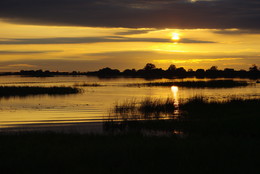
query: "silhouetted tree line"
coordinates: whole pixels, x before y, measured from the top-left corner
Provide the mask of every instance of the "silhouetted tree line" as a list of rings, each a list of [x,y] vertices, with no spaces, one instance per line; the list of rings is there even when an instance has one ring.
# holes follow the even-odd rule
[[[24,76],[45,77],[49,77],[59,75],[85,75],[103,77],[130,77],[153,78],[171,78],[178,77],[182,78],[189,77],[205,78],[206,77],[210,78],[225,77],[233,78],[237,77],[242,78],[260,78],[260,69],[255,64],[249,67],[248,71],[244,70],[240,70],[238,71],[231,68],[226,68],[223,70],[219,70],[217,66],[213,66],[206,70],[202,69],[197,69],[195,72],[192,68],[187,70],[182,67],[177,67],[172,64],[165,71],[161,68],[157,68],[153,63],[147,63],[143,69],[135,70],[137,69],[127,69],[121,72],[117,69],[112,69],[108,67],[101,69],[97,71],[87,72],[74,71],[70,72],[65,72],[53,71],[45,70],[47,71],[39,70],[22,70],[19,72],[9,72],[0,74],[1,75],[20,75]]]
[[[248,71],[244,70],[241,70],[237,71],[233,69],[229,68],[225,68],[224,70],[219,70],[217,66],[213,66],[208,69],[204,70],[205,69],[198,69],[195,71],[191,69],[186,70],[182,67],[176,67],[175,65],[171,64],[166,71],[161,68],[156,68],[156,66],[155,65],[151,63],[147,63],[144,67],[145,68],[137,70],[133,69],[127,69],[122,72],[116,69],[112,69],[107,67],[99,70],[100,71],[88,72],[87,71],[87,75],[90,75],[102,77],[121,77],[119,76],[128,77],[134,77],[155,78],[160,78],[189,77],[193,77],[202,78],[209,77],[207,78],[228,77],[233,78],[237,77],[244,78],[259,78],[260,76],[260,70],[255,64],[250,67]]]
[[[66,72],[52,71],[46,70],[44,71],[40,69],[41,70],[22,70],[19,72],[9,72],[1,73],[0,75],[20,75],[24,76],[39,77],[52,77],[58,75],[85,75],[88,73],[82,73],[79,71]]]

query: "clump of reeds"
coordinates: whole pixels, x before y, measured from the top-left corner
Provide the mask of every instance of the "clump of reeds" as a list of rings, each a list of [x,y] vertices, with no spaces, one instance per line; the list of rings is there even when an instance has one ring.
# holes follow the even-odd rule
[[[163,87],[176,86],[180,87],[197,88],[224,88],[241,87],[248,86],[249,84],[248,82],[244,81],[225,80],[211,80],[207,81],[190,81],[172,82],[157,82],[143,83],[129,84],[126,86],[135,86],[140,87],[144,86],[151,87]]]
[[[139,107],[139,111],[142,113],[173,113],[175,109],[174,100],[170,98],[164,99],[156,99],[146,98],[146,99],[142,101]]]
[[[6,97],[19,96],[38,95],[44,94],[51,95],[58,95],[73,94],[81,92],[82,91],[78,88],[68,87],[48,87],[30,86],[0,86],[0,97]]]
[[[122,103],[116,103],[114,107],[114,110],[112,110],[116,113],[123,113],[136,112],[138,107],[137,104],[138,104],[136,100],[132,99],[133,100],[126,100]]]
[[[140,101],[134,100],[127,100],[120,104],[119,103],[115,104],[113,111],[111,111],[115,114],[111,116],[116,116],[119,120],[123,120],[130,119],[128,120],[143,119],[150,119],[167,116],[172,116],[176,107],[174,103],[174,100],[170,98],[164,99],[157,99],[147,98]]]

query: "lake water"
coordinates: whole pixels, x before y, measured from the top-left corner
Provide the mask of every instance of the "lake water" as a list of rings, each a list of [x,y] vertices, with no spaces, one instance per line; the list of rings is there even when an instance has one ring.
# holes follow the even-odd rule
[[[26,97],[0,98],[0,128],[21,128],[29,126],[38,127],[45,125],[56,125],[54,126],[70,124],[85,124],[90,122],[95,123],[102,122],[109,118],[109,110],[117,103],[121,103],[127,100],[137,100],[149,97],[154,98],[165,98],[169,97],[173,98],[177,101],[181,99],[186,99],[198,95],[202,95],[214,99],[220,100],[235,96],[247,98],[250,97],[260,97],[260,83],[256,84],[255,80],[245,80],[255,84],[245,87],[210,89],[207,88],[203,89],[183,88],[173,87],[127,87],[124,85],[131,83],[141,83],[155,81],[162,82],[167,81],[196,80],[198,79],[180,79],[170,80],[166,79],[152,80],[148,80],[137,78],[124,78],[102,79],[96,77],[78,76],[73,77],[71,76],[51,77],[43,78],[30,77],[9,76],[0,76],[0,86],[72,86],[78,83],[97,83],[105,86],[95,87],[81,87],[84,91],[81,93],[62,96],[51,96],[45,95]],[[233,79],[237,81],[242,79]],[[202,80],[209,80],[207,79],[199,79]]]

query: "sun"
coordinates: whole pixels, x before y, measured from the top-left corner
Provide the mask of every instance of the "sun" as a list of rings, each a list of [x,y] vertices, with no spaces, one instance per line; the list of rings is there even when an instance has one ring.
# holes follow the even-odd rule
[[[172,33],[172,40],[176,41],[180,40],[180,34],[178,33]]]

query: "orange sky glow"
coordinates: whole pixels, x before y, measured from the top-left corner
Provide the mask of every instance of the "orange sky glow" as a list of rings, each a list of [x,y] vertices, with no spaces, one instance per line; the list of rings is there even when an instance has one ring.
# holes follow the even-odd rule
[[[87,26],[60,24],[44,23],[10,20],[1,16],[0,12],[0,72],[13,71],[18,71],[22,69],[39,69],[57,71],[91,71],[106,67],[115,68],[121,70],[129,68],[134,68],[138,69],[143,68],[146,63],[152,63],[161,68],[166,69],[170,64],[174,64],[178,67],[191,68],[195,70],[199,68],[207,69],[213,65],[218,66],[220,70],[226,68],[243,69],[247,70],[251,65],[260,63],[260,53],[259,49],[260,41],[260,33],[258,29],[252,30],[237,28],[230,26],[220,28],[219,26],[213,27],[187,27],[177,20],[175,25],[181,28],[167,27],[127,27],[128,24],[122,24],[122,27],[112,24],[116,26]],[[148,7],[152,9],[153,6],[147,3],[145,7],[141,6],[131,6],[134,10],[142,8],[146,10]],[[202,3],[199,1],[190,1],[191,4]],[[206,0],[204,3],[210,3]],[[133,21],[133,26],[136,25]],[[153,3],[159,3],[158,1]]]

